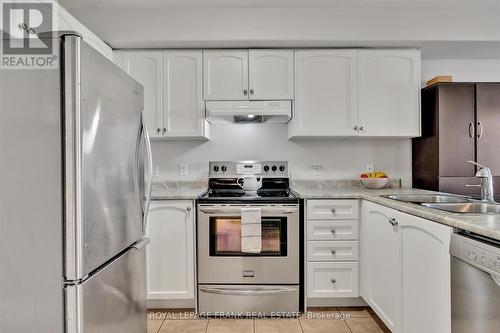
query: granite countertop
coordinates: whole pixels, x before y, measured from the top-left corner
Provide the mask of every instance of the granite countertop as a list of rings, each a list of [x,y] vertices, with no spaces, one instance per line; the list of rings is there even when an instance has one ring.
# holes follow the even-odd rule
[[[294,184],[293,189],[300,197],[307,199],[324,199],[328,198],[337,199],[362,199],[383,205],[397,210],[406,213],[443,224],[495,239],[500,241],[500,215],[480,214],[463,214],[446,212],[411,203],[406,203],[383,197],[380,195],[397,194],[413,194],[436,193],[436,192],[410,188],[388,188],[377,190],[366,189],[359,187],[353,187],[339,186],[335,187],[322,185],[316,186],[305,186],[299,182]]]
[[[157,181],[153,183],[152,187],[151,200],[192,200],[197,199],[200,195],[206,191],[208,186],[207,182],[203,181]]]
[[[294,192],[300,197],[306,199],[362,199],[376,203],[419,217],[495,239],[500,241],[500,215],[478,214],[462,214],[446,212],[411,203],[406,203],[383,197],[381,195],[396,194],[412,194],[435,193],[435,192],[416,189],[399,187],[399,180],[391,180],[391,187],[378,190],[373,190],[362,188],[358,180],[323,180],[319,181],[301,180],[293,180],[291,186]],[[155,181],[152,187],[152,200],[194,200],[206,191],[208,184],[204,181]]]

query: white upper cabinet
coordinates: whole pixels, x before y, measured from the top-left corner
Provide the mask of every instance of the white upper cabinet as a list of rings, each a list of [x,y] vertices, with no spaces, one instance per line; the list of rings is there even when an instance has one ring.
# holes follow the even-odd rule
[[[252,100],[291,100],[294,96],[294,91],[293,64],[294,62],[292,50],[249,50],[248,56],[249,60],[249,98]]]
[[[149,133],[152,138],[157,137],[161,137],[163,132],[162,115],[162,51],[127,51],[123,53],[123,69],[144,86],[144,106],[145,122]]]
[[[151,203],[146,232],[151,241],[146,250],[147,284],[147,300],[193,300],[194,307],[194,288],[195,282],[194,271],[195,265],[194,258],[194,249],[195,245],[193,201],[176,200],[172,201],[155,201]]]
[[[183,50],[163,51],[163,121],[165,130],[163,134],[166,137],[202,137],[207,135],[207,130],[204,117],[204,106],[202,94],[202,51],[193,50],[181,51]]]
[[[203,66],[204,88],[204,100],[248,100],[248,50],[215,50],[213,51],[203,51]]]
[[[202,51],[192,50],[177,50],[173,51],[132,51],[114,52],[115,63],[121,65],[123,69],[144,86],[144,108],[146,125],[152,138],[208,138],[208,127],[204,115],[204,105],[202,95]]]
[[[294,116],[289,127],[289,136],[308,136],[312,137],[331,136],[347,136],[358,135],[354,128],[358,122],[357,99],[357,50],[296,50],[295,55],[295,93]]]
[[[379,136],[414,137],[420,135],[420,51],[416,50],[358,50],[358,98],[360,135],[369,136]]]

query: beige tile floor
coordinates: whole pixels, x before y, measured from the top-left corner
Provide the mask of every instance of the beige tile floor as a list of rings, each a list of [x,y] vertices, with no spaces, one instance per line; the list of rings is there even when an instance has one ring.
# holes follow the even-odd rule
[[[152,310],[148,313],[148,333],[268,333],[379,333],[390,332],[370,308],[313,308],[299,318],[285,319],[216,319],[196,318],[190,309],[181,310],[177,309],[171,310],[166,309]]]

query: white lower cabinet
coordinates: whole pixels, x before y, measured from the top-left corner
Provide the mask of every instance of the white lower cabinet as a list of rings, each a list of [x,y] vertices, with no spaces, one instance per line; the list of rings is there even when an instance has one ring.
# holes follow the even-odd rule
[[[307,298],[326,298],[349,297],[354,297],[358,296],[358,262],[310,262],[307,266]]]
[[[147,301],[167,300],[171,301],[180,300],[193,300],[192,304],[194,305],[195,276],[194,271],[195,267],[194,244],[195,236],[194,232],[195,218],[192,200],[164,200],[160,201],[152,201],[146,229],[146,234],[151,241],[146,250],[147,282]]]
[[[394,210],[390,208],[369,202],[363,201],[362,206],[360,234],[361,252],[361,295],[384,322],[392,332],[415,333],[421,332],[432,333],[446,333],[451,331],[450,268],[449,246],[452,229],[443,225]]]
[[[339,305],[349,298],[359,298],[359,269],[358,214],[359,200],[331,199],[312,199],[306,201],[306,237],[307,241],[306,246],[307,269],[306,276],[306,294],[308,306],[334,306]]]

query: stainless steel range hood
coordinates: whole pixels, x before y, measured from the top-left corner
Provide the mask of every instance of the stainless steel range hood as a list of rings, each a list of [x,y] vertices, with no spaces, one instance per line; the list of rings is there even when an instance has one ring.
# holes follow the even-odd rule
[[[211,123],[280,123],[285,124],[289,122],[292,116],[291,109],[291,101],[206,101],[206,118]]]

